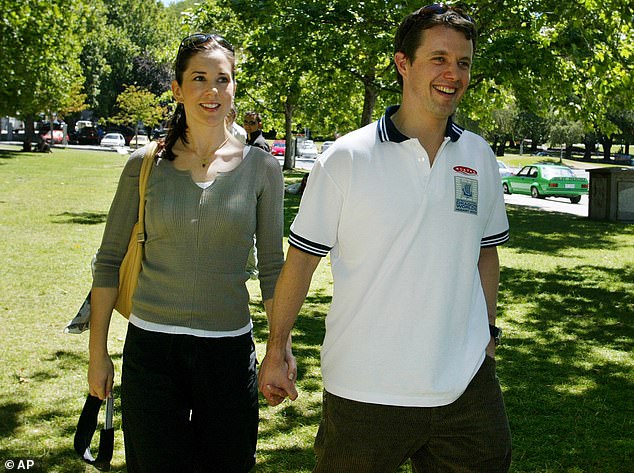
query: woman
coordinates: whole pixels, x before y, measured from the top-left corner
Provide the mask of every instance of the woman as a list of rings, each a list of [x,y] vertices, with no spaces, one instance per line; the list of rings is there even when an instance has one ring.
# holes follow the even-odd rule
[[[257,382],[245,266],[255,233],[260,257],[260,285],[268,317],[275,283],[283,262],[282,243],[283,221],[283,180],[278,162],[264,151],[244,145],[225,128],[225,117],[231,110],[235,89],[235,58],[232,46],[219,35],[195,34],[184,39],[179,47],[172,89],[177,105],[166,140],[159,152],[148,181],[145,216],[146,239],[144,260],[133,302],[123,355],[122,406],[127,472],[246,472],[254,465],[258,418]],[[88,380],[91,394],[103,399],[111,394],[114,368],[107,350],[108,326],[117,294],[118,272],[137,213],[139,171],[145,149],[134,153],[126,164],[109,214],[103,240],[97,256],[93,286]],[[295,377],[296,366],[289,347],[289,377]]]

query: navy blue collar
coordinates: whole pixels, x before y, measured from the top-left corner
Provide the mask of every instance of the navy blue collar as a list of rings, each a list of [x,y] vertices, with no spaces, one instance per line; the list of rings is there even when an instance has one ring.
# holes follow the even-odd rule
[[[385,113],[378,122],[377,127],[377,131],[381,142],[385,142],[389,141],[399,143],[403,142],[410,139],[398,130],[390,117],[399,109],[400,105],[388,106]],[[449,116],[445,132],[445,136],[449,136],[452,142],[456,142],[460,137],[464,129],[453,122],[452,117]]]

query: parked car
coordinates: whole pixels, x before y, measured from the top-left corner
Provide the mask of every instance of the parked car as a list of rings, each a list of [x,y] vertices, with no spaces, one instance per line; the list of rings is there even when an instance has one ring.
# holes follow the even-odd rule
[[[87,145],[99,145],[100,141],[98,132],[97,128],[85,126],[75,133],[72,139],[72,144]]]
[[[122,134],[118,133],[107,133],[102,139],[100,145],[106,147],[124,147],[126,143],[124,138]]]
[[[334,144],[334,141],[326,141],[322,143],[321,150],[322,155],[328,148]]]
[[[275,140],[272,145],[271,148],[271,154],[275,156],[283,156],[285,155],[286,143],[284,140]]]
[[[132,138],[137,132],[135,129],[127,126],[121,125],[107,124],[105,131],[107,134],[112,133],[118,133],[123,136],[125,141],[125,145],[129,146]],[[142,129],[137,131],[144,134]]]
[[[298,151],[300,157],[313,159],[317,158],[318,154],[317,148],[313,140],[306,140],[302,142]]]
[[[502,185],[505,193],[510,194],[514,193],[530,195],[534,198],[543,198],[551,196],[558,197],[568,197],[573,204],[579,203],[581,199],[581,195],[588,193],[588,180],[584,177],[577,177],[569,167],[565,166],[549,164],[534,164],[532,165],[524,166],[516,175],[502,177]]]
[[[501,178],[502,177],[509,176],[513,174],[513,172],[510,167],[507,166],[503,161],[497,160],[499,173]]]
[[[53,144],[59,144],[63,142],[63,140],[64,134],[62,130],[53,130]],[[51,139],[51,133],[52,132],[48,131],[42,137],[44,140],[50,143]]]
[[[150,140],[148,136],[144,135],[135,135],[131,138],[130,143],[130,147],[133,148],[138,148],[143,147],[150,143]]]

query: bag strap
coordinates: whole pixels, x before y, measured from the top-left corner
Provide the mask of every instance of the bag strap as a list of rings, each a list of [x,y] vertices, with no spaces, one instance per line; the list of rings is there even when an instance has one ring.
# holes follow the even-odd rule
[[[154,141],[149,144],[143,159],[139,177],[139,197],[138,220],[138,226],[137,241],[141,243],[145,243],[144,215],[145,207],[145,196],[147,184],[152,167],[155,155],[156,155],[158,147],[158,143]]]

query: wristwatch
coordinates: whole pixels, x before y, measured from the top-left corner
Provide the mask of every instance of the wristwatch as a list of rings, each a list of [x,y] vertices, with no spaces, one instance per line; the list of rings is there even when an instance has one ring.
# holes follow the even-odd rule
[[[493,325],[489,324],[489,328],[490,334],[493,338],[496,346],[500,343],[502,335],[502,331],[500,328]]]

